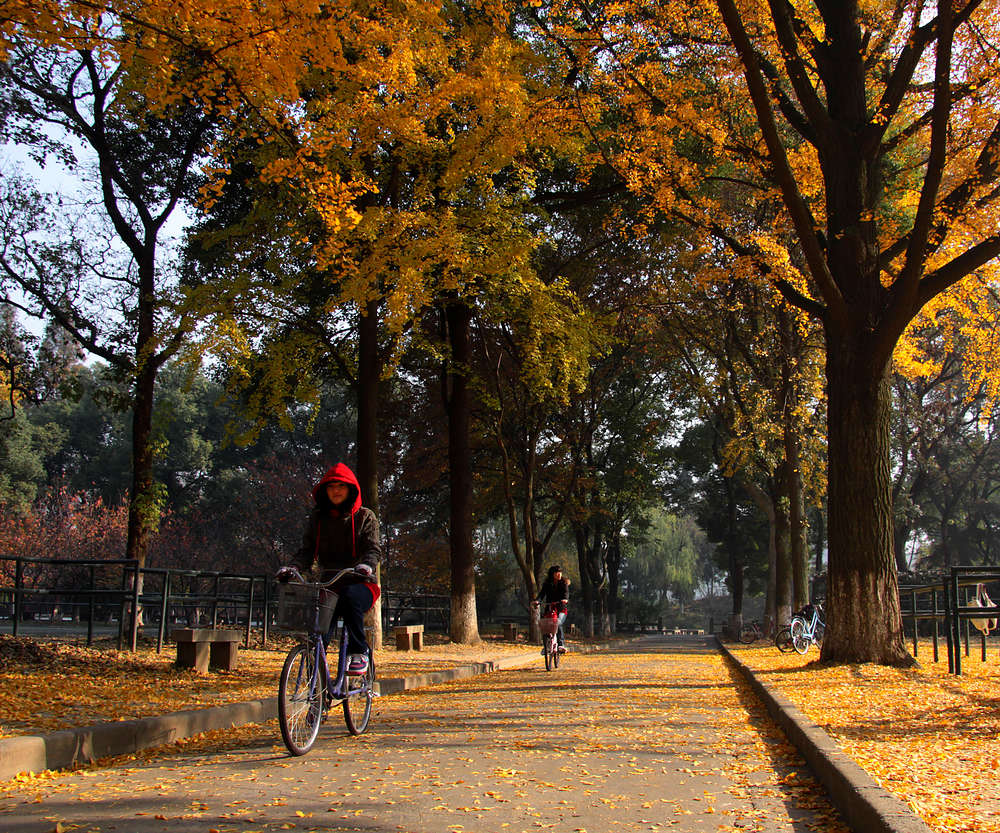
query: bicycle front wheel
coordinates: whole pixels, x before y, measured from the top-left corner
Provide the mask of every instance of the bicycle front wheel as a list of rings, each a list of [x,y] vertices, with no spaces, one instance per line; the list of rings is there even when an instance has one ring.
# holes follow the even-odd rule
[[[806,654],[811,643],[810,639],[806,634],[806,624],[800,619],[794,617],[790,624],[790,631],[794,649],[801,654]]]
[[[375,667],[373,654],[369,653],[368,669],[364,675],[347,677],[345,683],[348,689],[347,696],[343,702],[344,717],[347,728],[352,735],[359,735],[367,729],[371,717],[375,692]]]
[[[758,629],[752,624],[744,624],[741,628],[738,637],[740,642],[746,644],[752,644],[758,637]]]
[[[779,630],[775,637],[775,644],[779,651],[786,653],[791,652],[794,648],[794,642],[792,638],[790,627],[786,626]]]
[[[553,638],[552,643],[553,668],[558,668],[560,663],[561,656],[555,638]]]
[[[298,756],[306,754],[315,742],[322,720],[325,686],[317,665],[315,645],[300,643],[289,651],[284,663],[279,680],[278,701],[279,724],[283,741],[291,754]]]
[[[546,671],[551,671],[553,667],[553,652],[550,637],[547,635],[543,635],[543,647],[545,667]]]

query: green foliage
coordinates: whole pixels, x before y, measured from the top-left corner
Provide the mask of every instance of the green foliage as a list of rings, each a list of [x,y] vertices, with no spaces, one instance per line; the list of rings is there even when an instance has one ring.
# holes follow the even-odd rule
[[[702,561],[710,557],[711,549],[703,534],[692,518],[670,514],[664,510],[652,510],[642,521],[629,529],[621,573],[621,588],[624,616],[628,619],[638,619],[645,622],[655,621],[662,616],[669,602],[687,603],[693,600],[696,589],[702,577]]]

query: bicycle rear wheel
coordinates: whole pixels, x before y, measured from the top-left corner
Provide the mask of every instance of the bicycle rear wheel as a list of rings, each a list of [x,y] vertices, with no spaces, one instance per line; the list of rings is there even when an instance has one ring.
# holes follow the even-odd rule
[[[779,651],[784,652],[791,652],[794,648],[794,642],[792,638],[790,627],[786,626],[778,631],[775,637],[775,644]]]
[[[348,689],[348,695],[343,702],[344,717],[347,728],[352,735],[359,735],[367,729],[371,717],[375,692],[375,667],[373,654],[369,652],[368,669],[364,675],[345,678],[345,684]]]
[[[558,646],[556,638],[553,636],[551,640],[551,647],[553,659],[553,667],[558,668],[560,663],[561,655]]]
[[[315,742],[322,720],[325,685],[317,666],[316,653],[314,644],[301,643],[290,650],[285,660],[279,680],[278,701],[279,724],[283,741],[291,754],[298,756],[306,754]]]
[[[745,624],[741,628],[738,637],[740,642],[746,644],[751,644],[759,637],[759,629],[753,624]]]

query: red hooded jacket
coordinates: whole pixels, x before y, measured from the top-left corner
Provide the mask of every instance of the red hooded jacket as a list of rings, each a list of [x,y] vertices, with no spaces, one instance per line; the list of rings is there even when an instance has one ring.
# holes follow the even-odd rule
[[[362,563],[366,564],[374,570],[381,558],[378,524],[375,514],[362,504],[359,484],[352,470],[343,463],[338,463],[327,471],[312,490],[315,506],[306,525],[302,546],[291,561],[304,572],[310,571],[317,562],[326,575]],[[340,506],[334,506],[327,497],[326,485],[340,481],[348,486],[348,497]],[[369,582],[377,599],[379,589],[373,582]]]

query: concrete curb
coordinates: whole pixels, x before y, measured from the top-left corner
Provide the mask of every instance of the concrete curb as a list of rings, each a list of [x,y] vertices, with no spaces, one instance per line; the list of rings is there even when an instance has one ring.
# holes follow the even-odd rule
[[[131,753],[152,747],[168,744],[210,730],[229,728],[247,723],[265,722],[276,714],[277,704],[276,697],[259,700],[170,713],[165,715],[125,721],[109,722],[37,735],[0,739],[0,780],[8,780],[20,773],[72,768],[101,758]]]
[[[108,722],[44,734],[0,739],[0,781],[9,780],[21,773],[74,768],[102,758],[128,754],[178,741],[206,731],[230,728],[245,724],[266,722],[277,715],[277,697],[169,713],[165,715],[125,721]],[[378,681],[381,696],[526,665],[541,658],[536,650],[482,663],[471,663],[447,669]],[[577,647],[573,652],[584,653],[625,644],[627,640]]]
[[[851,829],[865,833],[932,833],[931,829],[901,800],[877,784],[872,777],[842,750],[824,730],[810,720],[786,697],[763,682],[717,638],[721,650],[748,682],[771,716],[802,755],[813,773],[826,789],[833,803]]]

